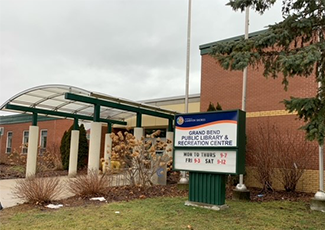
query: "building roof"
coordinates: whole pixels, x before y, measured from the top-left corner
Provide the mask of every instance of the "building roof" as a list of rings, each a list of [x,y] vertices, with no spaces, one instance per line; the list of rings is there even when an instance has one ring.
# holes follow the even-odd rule
[[[218,43],[229,42],[234,41],[238,41],[244,38],[244,35],[241,35],[237,36],[221,40],[205,44],[199,46],[201,56],[207,54],[211,52],[212,47]],[[264,30],[249,33],[249,38],[251,38],[257,36],[266,32],[267,30],[268,29]]]
[[[28,114],[12,114],[14,115],[0,116],[0,125],[6,125],[11,124],[24,123],[31,122],[32,118],[32,115]],[[58,119],[58,118],[42,116],[38,116],[38,121],[47,121],[54,120]]]
[[[175,96],[169,97],[159,98],[144,100],[139,101],[139,102],[147,104],[154,105],[159,107],[160,106],[176,104],[185,104],[185,96],[183,95],[179,96]],[[200,102],[200,95],[199,93],[197,94],[191,94],[188,96],[189,102],[190,103],[196,102]]]
[[[101,93],[93,92],[73,86],[65,85],[43,85],[28,89],[12,97],[0,106],[0,110],[13,112],[26,113],[33,113],[34,111],[38,114],[43,114],[50,117],[77,118],[83,120],[91,120],[96,114],[95,104],[100,102],[99,111],[99,118],[101,122],[110,121],[114,121],[111,123],[122,124],[118,122],[123,121],[127,118],[134,115],[138,112],[151,115],[163,115],[169,118],[178,112],[160,108],[155,106],[115,97]]]

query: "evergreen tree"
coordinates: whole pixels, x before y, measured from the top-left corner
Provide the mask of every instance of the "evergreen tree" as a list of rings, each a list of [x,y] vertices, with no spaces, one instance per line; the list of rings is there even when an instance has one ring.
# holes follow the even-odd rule
[[[216,109],[213,103],[211,102],[210,101],[207,111],[216,111]]]
[[[86,132],[85,128],[83,124],[81,124],[81,125],[79,128],[80,133],[79,136],[79,144],[78,161],[78,168],[80,169],[85,168],[87,164],[88,156],[89,146],[88,141],[86,136]]]
[[[64,132],[64,134],[61,140],[60,153],[61,153],[62,165],[64,170],[67,170],[69,166],[69,162],[70,146],[71,135],[72,125],[69,130]]]
[[[221,105],[217,102],[217,106],[216,106],[211,102],[210,101],[207,111],[215,111],[222,110],[222,109]]]
[[[215,107],[217,111],[219,110],[223,110],[222,109],[221,105],[217,102],[217,106]]]
[[[223,43],[219,43],[212,47],[211,55],[219,62],[224,69],[233,70],[242,70],[249,65],[256,68],[262,66],[264,70],[263,76],[277,78],[281,72],[283,78],[284,89],[286,90],[289,84],[289,77],[303,76],[308,77],[313,74],[316,76],[315,81],[321,86],[313,98],[297,98],[291,97],[291,99],[282,101],[289,112],[297,112],[299,118],[304,120],[306,124],[300,128],[305,130],[307,139],[312,140],[316,140],[320,145],[324,145],[325,131],[325,36],[325,0],[282,0],[282,9],[283,21],[269,26],[267,30],[259,35],[245,40],[234,41]],[[235,10],[239,10],[243,11],[246,7],[250,7],[262,14],[275,3],[275,0],[230,0],[228,4]]]
[[[87,163],[89,145],[86,136],[86,131],[84,125],[82,124],[79,128],[79,132],[78,161],[78,169],[81,169],[85,167]],[[69,130],[65,132],[61,140],[61,144],[60,149],[63,168],[63,169],[67,170],[69,166],[70,145],[71,139],[71,132],[73,128],[73,124],[69,129]]]

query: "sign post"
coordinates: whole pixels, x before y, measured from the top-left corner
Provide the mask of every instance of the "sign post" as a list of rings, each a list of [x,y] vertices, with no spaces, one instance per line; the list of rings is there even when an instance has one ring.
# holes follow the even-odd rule
[[[190,175],[189,184],[189,200],[186,205],[202,206],[217,209],[225,205],[225,194],[226,176],[229,174],[235,175],[244,174],[245,168],[245,129],[246,113],[240,110],[225,111],[185,114],[179,114],[175,116],[174,155],[174,161],[173,165],[175,170],[189,171]]]

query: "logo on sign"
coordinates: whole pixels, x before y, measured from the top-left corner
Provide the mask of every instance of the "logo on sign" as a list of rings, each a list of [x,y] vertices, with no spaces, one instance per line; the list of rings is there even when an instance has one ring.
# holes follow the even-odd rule
[[[181,115],[180,117],[178,117],[176,122],[177,122],[178,125],[182,125],[184,123],[184,119]]]

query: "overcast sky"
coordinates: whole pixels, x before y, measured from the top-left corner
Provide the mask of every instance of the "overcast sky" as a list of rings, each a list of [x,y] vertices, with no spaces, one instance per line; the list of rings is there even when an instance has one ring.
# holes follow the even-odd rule
[[[184,95],[185,91],[187,26],[188,0],[0,0],[0,105],[13,96],[26,89],[40,85],[49,84],[65,84],[132,100],[139,100]],[[243,34],[244,30],[244,13],[232,11],[230,7],[225,5],[228,0],[192,0],[191,56],[190,75],[190,94],[200,92],[200,59],[199,45]],[[266,26],[281,20],[281,1],[262,16],[252,11],[250,13],[250,32],[261,30]]]

